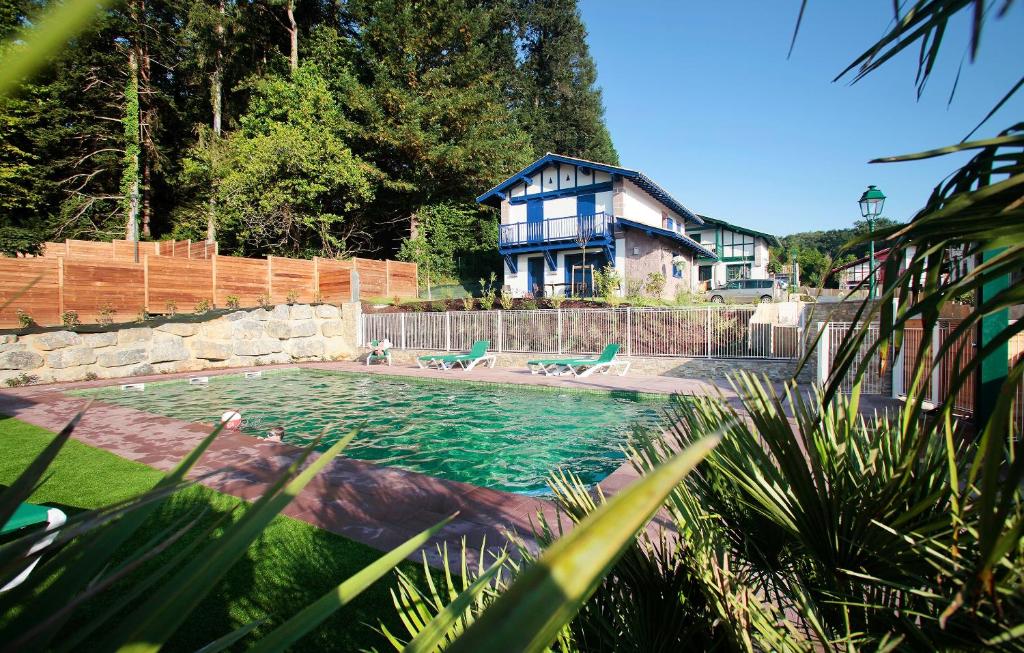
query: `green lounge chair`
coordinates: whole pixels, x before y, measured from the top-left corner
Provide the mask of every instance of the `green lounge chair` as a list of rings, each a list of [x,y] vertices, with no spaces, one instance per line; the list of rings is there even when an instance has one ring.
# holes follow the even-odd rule
[[[28,552],[26,558],[29,562],[28,566],[16,577],[0,589],[0,593],[5,592],[21,584],[29,575],[41,559],[42,551],[51,545],[55,540],[58,534],[58,530],[67,520],[66,514],[59,509],[45,506],[27,503],[22,503],[17,509],[8,522],[0,528],[0,535],[5,535],[24,529],[44,526],[49,534],[35,543]]]
[[[473,369],[479,363],[487,364],[493,368],[496,360],[494,354],[488,354],[489,340],[479,340],[474,342],[470,352],[463,354],[439,354],[422,356],[417,359],[418,366],[423,369],[432,368],[447,370],[452,369],[457,365],[468,371]]]
[[[586,359],[581,358],[541,359],[528,361],[527,365],[533,375],[542,372],[547,376],[554,375],[571,374],[578,377],[585,377],[598,372],[606,374],[615,368],[622,368],[618,375],[623,376],[627,373],[631,362],[614,359],[620,348],[620,344],[612,343],[606,346],[598,358]]]
[[[391,366],[392,362],[390,349],[390,345],[384,348],[383,349],[383,353],[379,355],[372,352],[380,346],[380,341],[375,339],[370,342],[371,352],[367,355],[366,364],[368,366],[375,361],[386,361],[387,365]]]

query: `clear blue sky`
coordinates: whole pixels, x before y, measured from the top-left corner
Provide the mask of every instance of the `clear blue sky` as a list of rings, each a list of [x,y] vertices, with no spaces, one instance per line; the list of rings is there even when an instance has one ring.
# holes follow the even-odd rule
[[[800,0],[704,2],[581,0],[580,6],[604,96],[607,122],[622,165],[644,171],[694,211],[781,235],[798,231],[846,227],[860,217],[856,201],[868,184],[877,184],[888,196],[884,214],[905,222],[923,205],[936,183],[955,169],[963,157],[894,164],[866,164],[873,157],[920,151],[959,142],[1020,77],[1024,51],[1024,8],[1016,6],[1001,20],[989,22],[975,65],[965,64],[952,106],[946,105],[958,64],[968,50],[966,23],[946,35],[938,68],[918,102],[914,81],[918,49],[908,50],[856,85],[830,81],[883,33],[892,18],[892,0],[810,0],[792,58],[786,58]],[[1018,120],[1024,107],[1024,90],[975,135],[989,136]]]

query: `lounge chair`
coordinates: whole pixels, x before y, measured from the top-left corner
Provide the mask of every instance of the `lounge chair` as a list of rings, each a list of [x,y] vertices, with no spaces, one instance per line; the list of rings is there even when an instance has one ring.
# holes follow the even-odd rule
[[[59,509],[28,503],[22,503],[17,509],[8,522],[0,528],[0,535],[5,535],[24,529],[45,525],[45,530],[50,533],[33,545],[27,555],[27,559],[31,561],[21,573],[0,589],[0,594],[16,587],[26,580],[41,558],[43,550],[50,546],[55,540],[58,534],[58,530],[67,520],[66,514]]]
[[[370,344],[371,352],[367,355],[366,364],[368,366],[375,361],[386,361],[387,365],[391,367],[392,361],[390,349],[390,345],[383,347],[383,353],[379,355],[372,352],[380,346],[380,340],[372,340]]]
[[[618,375],[623,376],[627,373],[630,366],[630,361],[616,360],[615,358],[620,348],[619,344],[613,343],[607,345],[599,357],[590,359],[578,358],[546,359],[530,360],[527,364],[532,374],[537,374],[542,372],[546,375],[552,375],[571,374],[578,377],[585,377],[598,372],[606,374],[615,368],[622,368]]]
[[[486,353],[489,345],[489,340],[477,340],[468,353],[460,354],[440,354],[421,356],[416,360],[420,368],[452,369],[457,365],[468,371],[473,369],[479,363],[487,364],[493,368],[496,360],[495,355]]]

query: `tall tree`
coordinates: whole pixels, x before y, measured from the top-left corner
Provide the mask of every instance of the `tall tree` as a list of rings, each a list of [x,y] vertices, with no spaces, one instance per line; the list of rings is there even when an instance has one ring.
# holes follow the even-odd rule
[[[618,165],[618,156],[605,123],[601,91],[596,85],[597,72],[586,41],[587,33],[580,16],[576,0],[527,0],[522,8],[525,58],[522,66],[525,96],[523,104],[524,124],[528,126],[535,148],[541,152],[548,151]]]
[[[501,15],[492,8],[470,0],[431,0],[414,4],[397,0],[353,0],[349,5],[358,77],[368,89],[369,101],[362,116],[366,128],[359,145],[366,157],[376,162],[389,179],[373,206],[384,247],[393,252],[399,239],[414,230],[418,207],[452,200],[469,203],[478,192],[532,159],[534,153],[528,138],[509,108],[503,93],[506,80],[493,68],[493,38],[502,31]]]

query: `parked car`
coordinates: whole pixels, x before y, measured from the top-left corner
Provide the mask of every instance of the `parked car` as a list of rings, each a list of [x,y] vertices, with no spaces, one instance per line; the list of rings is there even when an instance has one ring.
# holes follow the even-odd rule
[[[785,291],[774,279],[738,279],[730,281],[724,286],[705,293],[707,300],[714,303],[753,303],[757,302],[768,303],[784,299]]]

